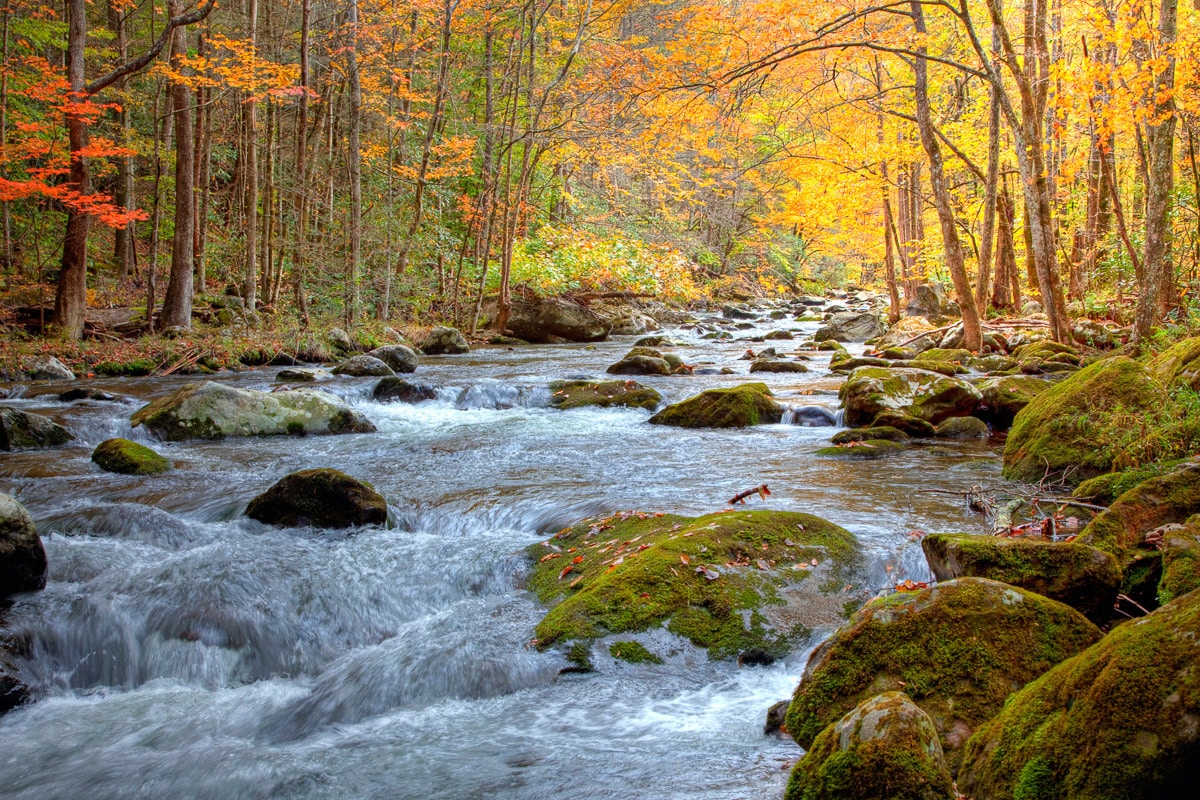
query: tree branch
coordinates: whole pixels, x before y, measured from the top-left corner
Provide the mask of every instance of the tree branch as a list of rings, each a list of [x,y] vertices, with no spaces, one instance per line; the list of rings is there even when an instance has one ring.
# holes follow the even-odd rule
[[[133,74],[143,69],[157,57],[166,45],[174,29],[182,25],[186,26],[204,20],[215,7],[216,0],[205,0],[205,4],[193,12],[169,19],[166,26],[148,51],[141,56],[116,68],[85,86],[84,91],[87,95],[94,95],[128,75]]]

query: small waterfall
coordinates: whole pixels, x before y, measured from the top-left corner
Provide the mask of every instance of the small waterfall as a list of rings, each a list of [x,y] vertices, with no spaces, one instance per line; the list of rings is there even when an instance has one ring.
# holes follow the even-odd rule
[[[478,409],[497,410],[517,408],[536,408],[549,406],[551,398],[550,390],[546,387],[524,386],[489,381],[469,386],[462,390],[454,405],[461,409]]]
[[[844,411],[840,408],[834,410],[822,405],[812,404],[799,404],[786,407],[781,420],[783,424],[796,425],[802,427],[843,427]]]

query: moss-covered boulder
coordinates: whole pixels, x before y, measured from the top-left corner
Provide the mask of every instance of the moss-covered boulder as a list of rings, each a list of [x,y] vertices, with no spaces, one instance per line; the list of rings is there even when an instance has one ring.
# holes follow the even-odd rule
[[[1065,661],[1014,695],[995,718],[981,727],[968,744],[958,776],[958,789],[976,800],[1019,798],[1049,800],[1137,798],[1178,800],[1196,795],[1196,768],[1200,756],[1200,593],[1191,593],[1145,617],[1118,626],[1096,644]]]
[[[1122,579],[1122,569],[1112,554],[1075,542],[1053,542],[1041,539],[957,533],[944,533],[924,536],[922,547],[934,577],[941,581],[964,577],[981,577],[1020,587],[1069,605],[1097,623],[1107,622],[1113,615],[1112,610]]]
[[[849,373],[861,367],[892,368],[898,366],[892,359],[869,356],[854,356],[843,350],[836,352],[829,365],[830,371],[842,373]]]
[[[912,416],[903,411],[886,410],[878,414],[870,424],[870,428],[878,428],[882,427],[893,428],[901,431],[913,438],[926,438],[933,437],[936,432],[935,426],[926,421]]]
[[[46,585],[47,561],[44,549],[32,517],[22,504],[8,494],[0,493],[0,601],[15,594],[40,590]]]
[[[394,373],[402,374],[415,372],[419,364],[419,358],[415,350],[403,344],[382,345],[366,354],[385,363]]]
[[[998,712],[1008,695],[1061,661],[1100,639],[1100,630],[1074,609],[1026,590],[981,578],[963,578],[912,592],[900,592],[873,600],[812,654],[785,718],[787,729],[802,747],[809,748],[817,733],[864,700],[883,691],[899,690],[910,696],[932,718],[952,767],[973,730]]]
[[[394,371],[383,361],[370,355],[361,354],[350,357],[332,370],[333,374],[351,377],[381,377],[394,375]]]
[[[901,442],[883,439],[879,440],[863,439],[817,449],[813,454],[822,457],[849,460],[866,460],[875,459],[905,451],[905,445]]]
[[[887,330],[887,326],[877,313],[871,312],[842,312],[831,315],[824,325],[819,328],[814,335],[815,341],[832,340],[843,342],[864,342],[884,334]]]
[[[552,382],[549,387],[552,393],[551,406],[564,410],[586,407],[629,407],[653,410],[662,400],[661,394],[653,389],[631,380],[619,381],[564,380]]]
[[[736,511],[693,518],[632,512],[582,522],[527,550],[535,563],[528,585],[542,602],[554,605],[535,629],[539,648],[614,634],[634,633],[663,627],[705,649],[712,660],[740,657],[761,663],[781,657],[806,641],[814,628],[835,625],[861,576],[862,553],[852,533],[812,515],[794,512]]]
[[[925,712],[902,693],[891,691],[868,699],[819,734],[806,754],[792,770],[784,800],[952,800],[956,797],[950,773],[933,722]]]
[[[858,427],[871,424],[882,411],[900,411],[934,425],[950,417],[968,415],[977,407],[982,398],[980,392],[968,382],[925,370],[904,368],[888,369],[865,367],[854,370],[838,392],[844,407],[847,426]]]
[[[1134,413],[1162,408],[1169,402],[1165,392],[1139,363],[1119,355],[1091,365],[1039,394],[1016,415],[1005,446],[1003,475],[1009,479],[1036,482],[1046,478],[1064,478],[1074,483],[1110,471],[1111,458],[1104,449],[1096,446],[1094,417],[1119,406]]]
[[[834,435],[830,440],[834,445],[873,440],[880,440],[896,442],[908,442],[911,437],[904,432],[896,428],[888,426],[871,427],[843,430]]]
[[[372,423],[331,395],[316,391],[300,390],[270,393],[236,388],[218,382],[203,381],[190,384],[163,398],[152,402],[135,412],[131,418],[134,427],[144,425],[159,438],[169,441],[196,439],[221,439],[234,436],[329,434],[374,432],[377,428]]]
[[[11,408],[0,408],[0,450],[13,451],[49,448],[65,444],[72,439],[70,432],[65,428],[42,415]]]
[[[470,351],[469,345],[464,335],[453,327],[439,326],[432,329],[421,346],[421,351],[427,355],[458,354],[464,354]]]
[[[1163,532],[1162,554],[1163,568],[1158,590],[1157,598],[1160,604],[1165,604],[1200,587],[1200,514],[1190,517],[1184,524],[1168,526]]]
[[[976,413],[999,429],[1007,429],[1011,426],[1016,415],[1036,397],[1051,387],[1050,383],[1045,379],[1024,375],[1012,375],[988,378],[977,383],[983,399]]]
[[[1143,535],[1167,523],[1181,523],[1200,511],[1200,463],[1186,462],[1176,469],[1166,474],[1143,481],[1117,498],[1108,509],[1094,518],[1079,536],[1081,541],[1124,558],[1143,541]]]
[[[421,383],[411,382],[397,376],[383,377],[372,389],[372,398],[379,402],[390,402],[417,403],[437,399],[437,391],[434,386]]]
[[[171,466],[168,460],[150,448],[124,438],[111,438],[99,444],[92,453],[91,460],[103,471],[120,474],[145,475],[162,473],[170,470]]]
[[[1147,367],[1150,374],[1164,386],[1170,387],[1179,386],[1186,386],[1194,390],[1200,390],[1200,337],[1193,337],[1176,343],[1171,347],[1151,360]]]
[[[674,370],[659,351],[648,348],[635,348],[618,362],[608,367],[606,373],[617,375],[669,375]]]
[[[766,384],[753,382],[726,389],[711,389],[691,398],[668,406],[649,419],[650,423],[691,428],[729,428],[778,423],[782,418],[783,409],[773,398]]]
[[[975,357],[970,360],[969,365],[971,368],[981,372],[990,373],[996,373],[1012,371],[1018,368],[1019,362],[1011,357],[999,354],[990,354],[990,355]]]
[[[335,469],[319,468],[289,474],[251,501],[246,510],[246,516],[267,524],[289,527],[343,528],[362,525],[384,524],[387,518],[387,505],[385,500],[371,485]]]
[[[310,383],[332,379],[333,373],[323,368],[307,367],[290,367],[280,370],[275,377],[275,381],[282,383]]]
[[[973,439],[988,438],[991,434],[986,422],[970,415],[969,417],[952,417],[944,421],[935,428],[935,436],[939,438],[960,439]]]
[[[972,357],[972,353],[964,349],[931,348],[917,355],[913,360],[912,366],[924,369],[930,369],[945,374],[964,374],[970,371],[967,366]]]
[[[799,361],[791,361],[769,358],[760,358],[753,361],[749,370],[752,373],[760,372],[773,373],[805,373],[809,372],[809,368],[804,364]]]

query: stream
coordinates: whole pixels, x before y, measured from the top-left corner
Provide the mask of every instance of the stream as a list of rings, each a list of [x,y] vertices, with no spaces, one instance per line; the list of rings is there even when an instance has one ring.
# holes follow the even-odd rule
[[[732,495],[766,482],[773,494],[748,506],[813,513],[852,530],[869,554],[873,588],[930,577],[912,530],[982,530],[986,523],[952,493],[999,480],[998,450],[985,442],[929,442],[877,461],[845,461],[815,457],[837,429],[780,423],[743,430],[689,430],[646,424],[650,411],[622,409],[560,411],[547,407],[551,379],[602,374],[638,337],[598,343],[481,348],[463,356],[425,357],[413,379],[441,387],[437,400],[416,405],[374,403],[372,378],[340,378],[317,386],[343,398],[377,425],[378,434],[159,444],[128,422],[140,404],[198,378],[101,379],[75,382],[130,397],[130,403],[57,402],[62,385],[31,387],[5,404],[51,416],[79,440],[66,449],[7,454],[0,458],[0,489],[18,498],[36,518],[51,568],[45,591],[17,598],[3,619],[5,633],[28,646],[17,667],[39,699],[0,718],[0,794],[7,798],[699,798],[781,798],[789,767],[802,753],[794,743],[762,734],[766,708],[792,694],[809,651],[760,668],[712,662],[690,645],[661,665],[619,663],[597,646],[593,674],[563,674],[564,656],[528,647],[544,608],[522,588],[523,548],[584,517],[626,509],[695,515],[721,510]],[[274,529],[240,516],[249,500],[289,472],[330,465],[373,484],[390,502],[389,526],[355,533]],[[670,329],[684,360],[700,369],[730,367],[737,373],[637,378],[673,401],[747,380],[746,347],[794,351],[793,342],[704,341],[696,330]],[[103,473],[88,460],[96,444],[115,435],[149,444],[176,464],[172,472],[147,478]],[[757,374],[786,405],[836,408],[839,383],[822,351],[805,374]],[[270,389],[278,368],[265,367],[215,378],[243,388]],[[818,323],[762,320],[756,333],[784,327],[807,339]]]

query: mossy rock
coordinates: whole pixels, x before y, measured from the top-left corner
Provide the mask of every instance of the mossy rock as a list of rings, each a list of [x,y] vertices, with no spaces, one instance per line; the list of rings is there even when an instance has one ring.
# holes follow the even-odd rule
[[[328,434],[374,432],[374,425],[333,396],[320,392],[305,390],[266,392],[240,389],[210,381],[200,381],[186,386],[139,409],[131,417],[133,427],[144,425],[159,438],[169,441],[196,439],[221,439],[232,436]]]
[[[990,437],[990,431],[986,423],[980,419],[973,417],[953,417],[944,421],[935,428],[935,436],[939,438],[962,439],[975,439],[986,438]]]
[[[332,370],[332,374],[351,377],[382,377],[395,375],[393,369],[382,360],[371,355],[361,354],[350,357]]]
[[[1168,402],[1166,394],[1140,364],[1126,357],[1118,356],[1092,364],[1038,395],[1016,415],[1005,446],[1003,476],[1012,480],[1032,482],[1062,478],[1074,483],[1108,472],[1111,467],[1111,457],[1101,448],[1096,447],[1093,417],[1120,406],[1133,413],[1163,408]]]
[[[970,414],[983,398],[977,388],[965,381],[922,369],[864,367],[854,370],[838,392],[844,406],[846,423],[851,427],[859,427],[872,423],[880,413],[887,411],[900,411],[934,425],[950,417]]]
[[[887,410],[879,413],[870,424],[870,428],[878,428],[882,427],[893,428],[901,431],[913,438],[926,438],[933,437],[936,432],[935,426],[921,419],[916,418],[902,411]]]
[[[25,507],[9,494],[0,493],[0,602],[15,594],[41,590],[45,587],[47,574],[47,560],[44,548],[33,518]]]
[[[124,438],[111,438],[99,444],[92,453],[91,460],[104,471],[113,473],[139,475],[159,474],[170,470],[171,466],[168,460],[150,448]]]
[[[1093,519],[1080,535],[1079,540],[1125,559],[1142,541],[1144,534],[1167,523],[1181,523],[1200,511],[1200,463],[1186,462],[1172,472],[1146,480],[1119,496],[1108,509]]]
[[[972,358],[969,362],[970,367],[981,372],[993,373],[1018,369],[1019,362],[1015,359],[1008,356],[996,354]]]
[[[752,373],[760,372],[775,373],[805,373],[809,372],[809,368],[804,364],[798,361],[789,361],[767,358],[759,358],[752,362],[749,371]]]
[[[1041,539],[957,533],[928,534],[922,541],[922,548],[935,578],[940,581],[964,577],[985,578],[1020,587],[1069,605],[1098,624],[1109,621],[1113,615],[1113,607],[1122,579],[1122,570],[1116,559],[1110,554],[1076,542],[1053,542]]]
[[[956,797],[950,773],[933,722],[925,712],[902,693],[891,691],[869,698],[819,734],[806,754],[793,768],[784,800],[952,800]]]
[[[151,375],[158,367],[157,362],[144,358],[137,358],[126,361],[118,362],[107,361],[96,363],[91,370],[96,375],[112,377],[138,377]]]
[[[1036,397],[1050,388],[1052,384],[1045,379],[1024,375],[990,377],[975,384],[981,393],[983,400],[977,412],[979,416],[1002,430],[1007,429],[1011,426],[1016,415]]]
[[[526,550],[535,563],[527,585],[543,603],[554,604],[535,631],[539,648],[616,634],[641,632],[663,626],[707,651],[712,660],[742,657],[760,663],[781,657],[807,641],[814,628],[836,625],[845,604],[855,598],[846,587],[859,583],[862,552],[852,533],[817,517],[797,512],[735,511],[696,518],[628,512],[605,519],[584,521]]]
[[[892,361],[907,361],[915,358],[918,353],[916,349],[905,347],[890,347],[883,350],[880,355],[884,359]]]
[[[883,439],[879,440],[863,439],[829,447],[820,448],[813,452],[816,456],[849,460],[866,460],[875,459],[905,451],[905,445],[901,442]],[[868,430],[878,430],[873,428]]]
[[[931,348],[917,355],[913,360],[912,366],[927,369],[931,369],[937,366],[950,367],[952,374],[964,374],[969,372],[967,365],[974,356],[969,350],[961,349]]]
[[[1072,364],[1078,366],[1082,359],[1077,349],[1069,345],[1058,343],[1048,339],[1040,339],[1019,346],[1013,349],[1011,355],[1019,361],[1028,358],[1033,358],[1045,361],[1053,361]]]
[[[877,441],[881,440],[904,443],[910,441],[910,436],[904,432],[896,428],[888,426],[873,427],[843,430],[832,436],[831,441],[834,445],[873,440]]]
[[[564,380],[552,382],[549,386],[552,393],[551,406],[564,410],[586,407],[628,407],[654,410],[662,400],[661,394],[653,389],[631,380],[619,381]]]
[[[831,371],[849,373],[861,367],[894,368],[898,365],[891,359],[868,356],[853,356],[845,351],[840,351],[831,360],[829,367]]]
[[[712,389],[676,404],[669,405],[649,419],[649,423],[691,428],[729,428],[778,423],[782,418],[782,409],[772,396],[765,383],[753,382],[726,389]]]
[[[1074,798],[1148,798],[1178,800],[1196,795],[1196,766],[1200,758],[1200,616],[1200,594],[1192,592],[1144,617],[1118,626],[1097,643],[1057,666],[1012,696],[1002,711],[970,739],[958,776],[959,791],[978,800],[997,798],[1029,798],[1035,800],[1070,800]]]
[[[1065,605],[1020,588],[980,578],[963,578],[912,592],[900,592],[873,600],[813,653],[787,713],[787,729],[802,747],[809,748],[818,732],[864,700],[883,691],[901,690],[931,716],[952,767],[968,737],[976,728],[997,713],[1011,692],[1101,638],[1099,630],[1078,612]]]
[[[781,341],[792,340],[795,338],[793,334],[785,330],[774,330],[769,332],[765,335],[764,339],[768,341]],[[773,313],[782,313],[780,312],[773,312],[772,318],[778,319],[783,318],[783,316],[775,317]]]
[[[628,354],[618,362],[608,367],[606,373],[617,375],[670,375],[673,370],[662,354],[648,348],[635,348],[635,350],[647,350],[658,355],[650,355],[644,352]]]
[[[1194,390],[1200,390],[1200,337],[1193,337],[1176,343],[1168,349],[1150,361],[1147,367],[1150,374],[1165,387],[1186,386]]]
[[[663,663],[662,658],[656,655],[638,641],[617,641],[609,646],[609,654],[615,659],[634,664],[648,663],[657,664]]]
[[[267,524],[289,527],[311,526],[323,528],[343,528],[361,525],[384,524],[387,518],[387,505],[385,499],[370,485],[335,469],[319,468],[289,474],[251,501],[246,510],[246,516]]]
[[[1200,587],[1200,515],[1194,515],[1181,525],[1168,527],[1164,532],[1162,556],[1163,569],[1157,593],[1158,602],[1163,605]]]
[[[415,372],[419,364],[419,358],[415,350],[403,344],[392,344],[376,348],[365,354],[384,362],[394,373],[402,374]]]
[[[1121,495],[1145,481],[1172,472],[1186,461],[1179,459],[1175,459],[1146,465],[1122,471],[1105,473],[1082,482],[1072,492],[1073,497],[1098,505],[1109,506]]]
[[[63,445],[73,438],[68,430],[45,416],[12,408],[0,408],[0,451],[13,451],[41,449]]]
[[[464,354],[470,351],[469,345],[464,335],[453,327],[439,326],[432,329],[421,346],[421,351],[427,355]]]
[[[305,367],[291,367],[280,370],[275,377],[275,381],[283,383],[291,382],[308,383],[332,379],[333,373],[323,368]]]

